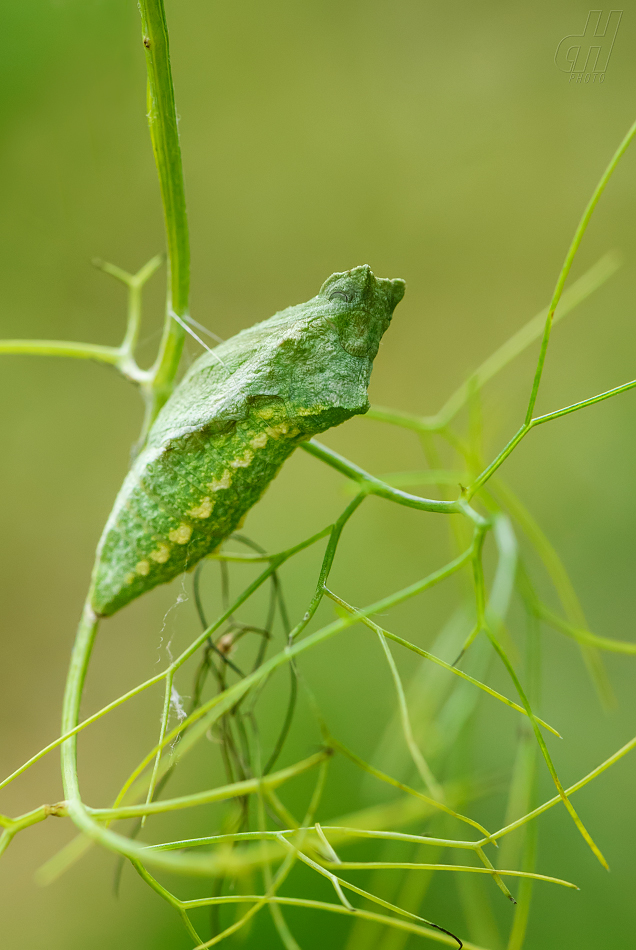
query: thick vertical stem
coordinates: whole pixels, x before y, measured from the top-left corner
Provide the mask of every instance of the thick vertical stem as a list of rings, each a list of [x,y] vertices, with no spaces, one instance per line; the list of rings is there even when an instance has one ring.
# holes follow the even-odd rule
[[[188,313],[190,270],[190,256],[184,185],[177,117],[171,71],[168,34],[163,0],[140,0],[139,5],[142,23],[142,40],[145,51],[148,80],[148,121],[163,203],[168,257],[168,280],[165,324],[160,349],[152,373],[152,417],[154,418],[172,390],[183,346],[184,330],[175,317],[182,320]]]

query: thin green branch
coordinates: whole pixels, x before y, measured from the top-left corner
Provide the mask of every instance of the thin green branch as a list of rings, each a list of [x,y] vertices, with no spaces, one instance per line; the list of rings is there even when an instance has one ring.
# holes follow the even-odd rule
[[[563,562],[538,523],[508,486],[499,477],[490,482],[489,490],[506,509],[519,525],[539,556],[555,588],[568,620],[578,628],[586,628],[587,624],[584,612]],[[593,646],[586,644],[581,644],[582,657],[601,700],[606,708],[614,708],[615,702],[611,687],[601,657]],[[531,599],[536,602],[536,597],[532,595]]]
[[[220,942],[228,936],[240,929],[275,896],[289,874],[297,860],[304,842],[305,833],[301,831],[293,845],[286,841],[289,852],[273,878],[270,886],[263,898],[258,898],[256,904],[234,924],[204,943],[199,945],[195,950],[203,950]],[[321,766],[318,778],[304,819],[303,824],[310,824],[313,820],[324,790],[327,772],[327,760]],[[182,908],[186,906],[184,901]]]
[[[479,823],[455,811],[444,803],[431,798],[403,783],[371,765],[330,735],[328,740],[334,749],[342,754],[363,771],[365,771],[384,783],[400,789],[413,796],[421,799],[434,808],[475,828],[483,833],[490,839],[488,831]]]
[[[522,707],[482,682],[476,679],[455,666],[451,665],[425,650],[379,626],[368,618],[361,618],[360,622],[372,630],[395,642],[437,665],[458,677],[471,683],[509,707],[527,716],[527,711]],[[324,592],[335,602],[352,614],[358,614],[358,610],[328,589]],[[541,719],[536,719],[540,724],[554,734],[557,738],[561,738],[561,734],[549,724]]]
[[[289,928],[278,904],[270,902],[268,906],[273,923],[282,943],[286,950],[301,950]],[[265,850],[262,869],[264,889],[266,893],[272,892],[273,880],[271,862]],[[266,831],[266,822],[265,805],[263,793],[259,790],[257,801],[257,809],[259,830]]]
[[[531,877],[526,877],[521,880],[517,896],[517,904],[506,950],[522,950],[526,934],[529,917],[533,886],[533,881]],[[536,855],[536,847],[537,829],[536,825],[531,825],[527,831],[527,840],[523,860],[523,870],[531,871],[534,866]]]
[[[11,782],[51,751],[58,747],[65,741],[78,733],[127,701],[148,688],[162,681],[168,675],[170,667],[124,694],[62,735],[42,749],[21,766],[3,780],[0,784],[0,790]]]
[[[494,612],[487,619],[485,605],[485,587],[481,557],[481,546],[477,546],[473,556],[473,564],[477,617],[478,625],[484,630],[512,680],[529,717],[538,744],[558,792],[580,833],[601,864],[608,870],[608,865],[568,798],[558,777],[539,727],[538,722],[513,666],[492,628],[493,624],[501,626],[501,618]],[[496,537],[500,547],[502,539],[501,534],[496,532]]]
[[[201,939],[192,925],[181,901],[174,895],[160,884],[144,867],[140,862],[134,859],[130,859],[130,862],[141,878],[172,907],[176,909],[180,916],[188,933],[196,943],[200,943]]]
[[[577,782],[565,790],[565,794],[568,798],[574,793],[589,783],[617,762],[636,747],[636,737],[624,745],[615,753]],[[556,795],[524,816],[508,824],[490,836],[494,841],[524,825],[564,800],[561,795]]]
[[[489,871],[495,883],[507,899],[514,904],[515,900],[500,874],[498,872],[481,847],[476,848],[476,853],[482,862],[486,871]]]
[[[515,671],[508,657],[489,627],[485,627],[486,633],[505,666],[515,686],[526,709],[534,731],[537,742],[560,797],[580,833],[605,870],[610,869],[602,853],[590,835],[570,801],[567,793],[564,789],[558,776],[545,742],[540,731],[539,726]]]
[[[598,403],[618,394],[628,391],[636,387],[636,379],[610,390],[555,411],[531,419],[523,424],[490,464],[467,489],[466,498],[470,499],[491,477],[531,429],[537,426]]]
[[[386,840],[392,840],[436,847],[448,847],[464,850],[476,850],[480,845],[479,841],[474,842],[409,834],[392,831],[376,830],[350,827],[339,825],[321,825],[322,832],[331,832],[337,843],[347,843],[350,839],[359,837]],[[279,834],[289,835],[301,830],[312,832],[313,828],[297,826],[283,831],[269,831],[239,832],[168,842],[147,846],[147,850],[178,850],[182,848],[197,847],[228,842],[246,840],[275,840]]]
[[[448,424],[465,404],[468,400],[471,385],[479,390],[491,379],[536,340],[541,337],[550,308],[546,307],[521,328],[479,366],[472,375],[448,400],[435,417],[437,424],[442,427]],[[615,253],[609,252],[598,261],[563,293],[553,319],[555,324],[569,313],[609,279],[617,270],[621,261]]]
[[[497,470],[530,430],[531,426],[530,423],[524,423],[489,465],[468,488],[466,492],[466,497],[469,501]]]
[[[93,260],[94,265],[103,271],[126,285],[128,289],[128,312],[126,333],[120,348],[123,356],[127,356],[131,362],[134,362],[134,351],[138,340],[141,324],[141,314],[142,292],[145,285],[162,264],[164,260],[164,254],[153,256],[136,274],[131,274],[116,265],[97,259]],[[142,374],[138,377],[142,380]]]
[[[54,356],[93,360],[113,366],[124,376],[139,385],[145,390],[151,382],[151,374],[139,368],[134,358],[134,350],[138,337],[141,318],[141,296],[144,285],[163,261],[163,255],[158,255],[153,258],[136,273],[132,275],[115,265],[98,260],[94,261],[95,265],[127,285],[129,291],[127,328],[122,343],[119,347],[113,347],[94,344],[48,340],[0,340],[0,353]]]
[[[486,359],[450,397],[441,409],[434,416],[423,416],[373,405],[364,418],[393,424],[419,432],[442,432],[468,401],[471,389],[478,391],[491,379],[536,340],[541,337],[549,311],[546,306]],[[615,252],[608,252],[563,293],[553,319],[555,324],[574,309],[612,276],[621,264],[620,259]]]
[[[327,867],[337,867],[343,870],[360,869],[371,870],[380,869],[433,870],[467,872],[493,876],[493,869],[485,867],[462,865],[434,864],[407,862],[354,862],[346,861],[337,864],[333,862],[326,864]],[[498,870],[494,873],[512,877],[525,878],[558,884],[572,889],[579,890],[576,885],[568,881],[550,876],[519,870]]]
[[[313,439],[300,444],[301,448],[361,485],[367,493],[375,495],[415,509],[440,513],[457,513],[459,509],[457,503],[428,499],[406,493],[392,487],[373,476],[330,449]]]
[[[405,910],[382,899],[373,894],[354,885],[339,876],[334,874],[301,852],[298,852],[298,859],[321,875],[330,880],[343,906],[348,910],[357,912],[357,908],[352,907],[343,892],[343,888],[363,897],[372,902],[402,916],[428,925],[445,933],[450,933],[431,921]],[[280,840],[288,847],[292,847],[282,835]],[[462,942],[455,938],[460,947]]]
[[[192,794],[138,805],[121,806],[116,808],[87,808],[87,813],[97,820],[108,821],[139,817],[147,815],[164,813],[244,796],[250,794],[257,793],[268,788],[276,788],[290,779],[311,769],[325,760],[332,754],[327,748],[291,766],[265,776],[252,778]]]
[[[636,132],[636,122],[634,122],[615,152],[595,189],[584,211],[571,242],[558,278],[548,312],[538,361],[524,424],[528,425],[532,419],[540,384],[552,328],[554,315],[572,264],[594,210],[605,188],[623,155],[629,146]]]
[[[50,340],[28,339],[10,339],[0,341],[0,353],[54,356],[60,356],[81,359],[88,359],[114,366],[118,366],[122,355],[120,348],[95,344]]]
[[[341,536],[345,525],[366,497],[365,492],[361,492],[353,500],[334,524],[331,530],[329,541],[323,558],[315,591],[309,606],[302,619],[290,632],[288,637],[290,644],[301,634],[311,620],[319,606],[326,591],[325,585],[330,573]]]
[[[533,428],[548,421],[565,416],[581,409],[603,401],[613,396],[630,390],[636,387],[636,379],[626,383],[592,397],[563,408],[532,419],[529,428]]]
[[[204,703],[165,736],[161,745],[168,745],[183,731],[188,730],[188,734],[176,749],[175,756],[179,757],[190,743],[196,742],[223,715],[255,685],[268,677],[273,671],[302,653],[328,640],[358,622],[363,617],[378,613],[397,605],[421,593],[457,572],[471,560],[472,547],[442,568],[423,579],[357,612],[355,617],[343,618],[322,628],[290,646],[263,664],[255,671],[223,692]],[[118,796],[117,802],[121,801],[123,795],[135,779],[154,758],[159,747],[155,745],[133,773]],[[275,567],[270,567],[247,590],[253,592]],[[202,643],[219,625],[223,620],[219,620],[199,638]],[[195,651],[192,645],[175,664]],[[242,604],[247,598],[248,594],[244,592],[239,599]],[[227,611],[224,616],[225,620],[231,611]]]
[[[605,651],[631,655],[636,655],[636,644],[628,642],[596,635],[584,628],[579,628],[559,617],[542,604],[537,603],[535,608],[538,616],[552,627],[581,644],[592,646]]]
[[[391,674],[396,692],[400,717],[404,738],[414,764],[422,780],[433,797],[438,800],[443,800],[443,789],[435,777],[414,738],[405,693],[398,669],[384,634],[378,629],[377,634]]]
[[[146,804],[150,804],[153,798],[158,778],[159,767],[162,753],[162,747],[161,743],[167,730],[172,700],[172,694],[174,679],[174,673],[172,670],[166,678],[164,690],[164,702],[161,717],[159,739],[159,747],[155,759],[148,789],[146,800]],[[142,828],[145,821],[146,815],[142,819]]]
[[[169,743],[186,728],[199,720],[198,726],[205,731],[259,681],[292,658],[343,631],[358,621],[359,616],[339,620],[287,648],[244,679],[203,705],[163,738],[163,746]],[[80,830],[109,849],[133,858],[141,858],[144,849],[135,842],[99,826],[81,800],[76,767],[76,735],[64,742],[62,749],[63,775],[69,815]],[[97,620],[87,605],[80,625],[70,667],[64,704],[63,731],[68,732],[76,726],[83,684],[97,628]],[[422,580],[366,608],[360,614],[372,614],[396,605],[428,589],[459,570],[470,559],[472,548],[461,556]],[[168,869],[208,875],[211,867],[220,868],[219,857],[195,861],[157,852],[152,859]],[[158,802],[141,808],[156,810],[163,804]],[[157,747],[150,752],[150,761],[157,752]]]
[[[335,904],[304,898],[276,896],[271,897],[254,895],[224,895],[218,898],[205,898],[182,902],[184,907],[195,907],[208,906],[212,903],[236,903],[265,902],[272,901],[284,906],[301,907],[325,911],[362,919],[401,930],[430,939],[448,946],[457,947],[457,940],[446,932],[416,925],[407,920],[395,918],[358,908],[351,911],[341,904]],[[463,950],[485,950],[471,942],[463,941]]]

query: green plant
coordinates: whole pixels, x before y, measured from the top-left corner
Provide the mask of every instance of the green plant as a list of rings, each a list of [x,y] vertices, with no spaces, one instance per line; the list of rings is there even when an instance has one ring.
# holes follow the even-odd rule
[[[520,856],[508,851],[519,871],[496,870],[483,848],[515,830],[532,829],[531,819],[561,800],[599,860],[603,857],[575,813],[569,796],[632,748],[632,742],[571,788],[564,791],[552,766],[540,727],[551,728],[536,717],[538,645],[535,626],[540,619],[578,641],[601,692],[606,690],[597,648],[634,653],[634,645],[592,635],[556,554],[523,507],[496,475],[500,466],[531,429],[636,386],[635,381],[544,416],[532,417],[553,323],[609,277],[617,263],[608,256],[564,294],[563,289],[573,259],[598,199],[636,130],[633,126],[605,172],[578,227],[549,307],[487,361],[432,419],[375,409],[367,417],[412,429],[421,437],[430,468],[377,479],[315,442],[303,448],[357,484],[357,494],[337,521],[313,537],[277,554],[225,550],[214,557],[224,565],[234,562],[264,563],[263,573],[211,625],[203,621],[203,634],[166,669],[86,720],[77,723],[82,684],[96,628],[90,617],[81,625],[69,677],[62,736],[1,784],[6,784],[49,750],[62,744],[67,801],[12,819],[4,818],[3,849],[18,831],[52,814],[69,815],[83,833],[78,849],[93,839],[130,860],[145,880],[178,910],[198,946],[210,946],[244,926],[257,911],[268,905],[284,946],[296,946],[280,910],[285,904],[313,907],[357,917],[352,941],[362,946],[366,938],[357,921],[366,920],[392,927],[397,939],[412,932],[452,945],[452,937],[410,912],[350,884],[339,873],[353,868],[414,870],[404,887],[405,904],[426,886],[425,873],[453,869],[491,876],[506,895],[505,874],[522,878],[509,947],[522,947],[533,878],[547,879],[533,871],[535,841],[531,830],[525,833]],[[286,769],[272,771],[292,720],[298,685],[295,657],[360,622],[378,637],[395,683],[400,725],[424,794],[359,759],[322,725],[325,749]],[[165,21],[161,2],[142,3],[143,35],[149,74],[150,126],[165,210],[169,271],[166,319],[160,352],[151,370],[141,371],[133,358],[140,322],[141,288],[161,262],[156,258],[134,276],[106,264],[105,269],[129,285],[129,325],[121,348],[37,341],[6,341],[0,351],[65,355],[106,361],[139,385],[147,410],[141,441],[174,384],[188,319],[188,236]],[[457,813],[477,790],[440,784],[417,742],[418,720],[410,711],[413,699],[402,686],[387,640],[396,642],[455,677],[462,690],[453,693],[454,722],[442,729],[436,761],[455,743],[472,707],[461,679],[514,707],[531,727],[521,733],[506,821],[502,829],[469,841],[457,840],[443,822],[458,820],[475,828],[476,822]],[[434,574],[363,609],[355,609],[328,587],[329,574],[345,524],[370,493],[417,510],[451,515],[460,553]],[[424,591],[465,568],[472,573],[473,589],[468,615],[471,623],[460,652],[473,655],[489,641],[509,673],[520,703],[502,697],[484,683],[373,623],[371,617]],[[166,688],[159,741],[129,778],[111,809],[89,809],[81,801],[75,765],[75,735],[110,710],[161,681]],[[525,423],[489,466],[481,460],[479,390],[494,374],[544,332]],[[314,822],[331,755],[343,755],[376,779],[397,786],[406,796],[364,826],[351,819],[328,827]],[[229,816],[235,826],[218,835],[148,846],[109,831],[110,821],[148,816],[220,799],[240,802],[240,808]],[[157,798],[178,763],[214,727],[227,760],[228,785],[175,799]],[[305,616],[293,627],[282,600],[278,569],[296,553],[328,536],[329,540],[316,589]],[[263,764],[254,723],[254,704],[261,686],[278,667],[290,667],[290,702],[280,738]],[[214,877],[218,883],[231,876],[247,880],[256,868],[264,875],[262,893],[253,895],[218,893],[201,900],[179,901],[152,877],[148,868]],[[432,848],[436,861],[341,862],[334,849],[359,836]],[[526,566],[519,563],[511,520],[526,534],[540,554],[557,587],[565,616],[561,618],[539,601]],[[339,905],[279,895],[279,890],[297,860],[332,882]],[[529,618],[528,651],[521,677],[509,657],[505,628],[507,608],[516,586]],[[195,934],[187,914],[193,907],[248,903],[248,912],[206,941]],[[319,772],[315,790],[302,820],[288,814],[275,788],[314,768]],[[262,630],[238,622],[235,612],[267,581],[272,585],[271,608]],[[173,679],[186,661],[200,654],[191,709],[183,718]],[[536,745],[550,768],[558,794],[543,806],[533,807]],[[244,676],[229,653],[238,638],[252,634],[262,639],[253,672]],[[330,598],[342,614],[335,622],[302,637],[323,598]],[[465,486],[457,499],[429,500],[403,491],[404,486],[439,483],[442,497],[458,482]],[[439,812],[439,835],[406,835],[393,829]],[[483,546],[491,535],[499,559],[495,579],[487,593],[482,566]],[[266,661],[264,654],[276,614],[288,638],[288,647]],[[482,867],[441,864],[441,851],[448,848],[474,852]],[[343,888],[402,916],[380,915],[364,906],[353,911]],[[468,405],[471,421],[468,441],[449,428],[459,411]],[[457,469],[443,469],[437,451],[440,438],[457,452]],[[207,700],[203,696],[208,674],[217,678],[218,692]],[[439,652],[446,653],[458,631],[445,631]],[[267,810],[284,823],[281,830],[267,828]],[[210,853],[191,856],[188,847],[212,845]],[[176,710],[180,721],[169,729],[170,710]],[[57,868],[70,858],[66,851]]]

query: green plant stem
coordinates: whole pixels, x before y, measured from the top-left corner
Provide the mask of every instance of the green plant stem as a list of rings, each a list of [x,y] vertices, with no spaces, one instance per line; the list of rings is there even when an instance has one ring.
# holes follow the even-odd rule
[[[171,70],[168,35],[163,0],[139,0],[142,28],[142,40],[145,53],[148,81],[148,120],[154,156],[159,178],[164,215],[168,258],[168,278],[166,312],[163,334],[157,358],[152,370],[151,403],[148,422],[149,426],[172,391],[184,343],[184,329],[174,316],[183,320],[188,316],[190,273],[190,251],[178,123]]]
[[[344,618],[330,624],[307,636],[273,657],[248,676],[202,705],[165,736],[161,745],[166,746],[184,730],[197,723],[197,733],[192,730],[181,745],[190,737],[199,737],[257,683],[266,678],[275,670],[302,653],[328,640],[358,622],[363,617],[384,611],[421,593],[457,572],[472,559],[472,547],[442,568],[423,579],[360,610],[355,617]],[[159,746],[155,746],[133,774],[138,775],[149,762],[153,760]],[[203,640],[218,626],[220,621],[202,635]],[[251,586],[254,590],[259,579]],[[191,656],[192,647],[186,652]],[[242,594],[242,601],[246,599]]]
[[[269,565],[239,596],[232,605],[185,650],[158,678],[162,678],[174,672],[194,654],[234,613],[290,557],[321,539],[333,530],[334,525],[329,527],[287,550],[269,558]],[[117,797],[115,805],[118,804],[136,779],[170,739],[168,738],[159,743],[142,761],[125,782]],[[189,741],[197,741],[197,733],[192,733],[180,743],[173,760],[181,757],[189,747]],[[255,683],[260,681],[258,674],[264,668],[261,666],[250,675],[256,677]],[[183,723],[189,724],[189,716]],[[226,690],[221,696],[228,695]]]
[[[329,735],[329,741],[331,746],[346,757],[360,769],[369,773],[382,782],[397,788],[424,801],[428,804],[452,817],[472,826],[486,835],[487,840],[491,840],[488,831],[479,823],[455,811],[445,804],[429,797],[381,771],[365,761],[333,737]]]
[[[10,339],[0,341],[0,354],[18,354],[56,356],[93,360],[117,367],[122,357],[122,352],[120,348],[87,343],[32,339]]]
[[[610,869],[602,853],[583,824],[576,811],[569,800],[567,793],[563,788],[540,730],[538,721],[534,714],[512,664],[491,628],[486,624],[484,629],[492,644],[501,659],[511,678],[526,710],[532,726],[536,739],[554,783],[565,806],[580,833],[605,870]]]
[[[579,410],[603,401],[613,396],[630,390],[636,387],[636,379],[626,383],[592,397],[563,408],[532,419],[529,428],[533,428],[544,423],[564,416]]]
[[[270,902],[268,905],[273,924],[286,950],[301,950],[290,930],[278,904]],[[265,851],[262,868],[264,889],[266,893],[272,890],[273,879],[271,862],[267,853]],[[259,830],[265,831],[267,826],[264,797],[260,789],[257,800],[257,813]],[[260,771],[260,760],[258,766]]]
[[[524,424],[528,425],[532,419],[540,384],[551,333],[555,311],[561,297],[570,269],[594,210],[605,188],[623,155],[629,146],[636,132],[636,121],[630,128],[614,154],[595,189],[584,211],[571,242],[558,278],[549,308],[536,370]]]
[[[323,750],[294,765],[268,775],[249,779],[177,798],[107,809],[86,809],[95,820],[108,821],[140,817],[145,815],[158,814],[229,799],[263,791],[268,788],[276,788],[293,777],[313,768],[330,756],[330,750]]]
[[[368,618],[361,617],[359,621],[369,628],[422,657],[432,662],[456,676],[471,683],[509,707],[527,716],[527,710],[490,687],[466,673],[457,667],[447,663],[436,656],[418,647],[414,644],[378,625]],[[324,593],[332,600],[351,614],[358,615],[359,611],[328,589]],[[551,725],[541,719],[537,718],[538,722],[558,738],[562,737]]]
[[[434,864],[407,862],[354,862],[347,861],[338,863],[330,862],[324,862],[324,866],[329,868],[336,867],[343,870],[360,869],[370,870],[379,869],[434,870],[455,871],[482,874],[493,876],[493,870],[487,867],[460,865]],[[572,889],[580,890],[575,884],[558,878],[521,870],[501,870],[497,869],[494,873],[512,877],[525,878],[558,884]]]
[[[419,432],[438,432],[442,435],[447,426],[468,401],[471,388],[477,391],[543,334],[550,307],[546,307],[514,334],[475,370],[468,381],[462,384],[449,398],[442,408],[434,416],[423,416],[373,405],[364,418],[393,424]],[[557,323],[596,290],[617,271],[620,261],[616,253],[611,252],[606,254],[563,293],[552,321]]]
[[[330,832],[337,842],[344,843],[359,837],[399,841],[437,847],[447,847],[462,850],[477,850],[480,846],[480,842],[464,841],[453,839],[446,839],[388,831],[369,830],[338,825],[320,825],[323,832]],[[287,831],[277,831],[271,830],[248,832],[238,832],[191,839],[186,839],[147,846],[147,850],[174,850],[240,840],[276,840],[280,834],[289,835],[301,830],[312,832],[312,827],[294,826]]]
[[[300,447],[310,454],[324,462],[351,479],[358,482],[368,494],[373,494],[406,506],[420,510],[450,514],[458,513],[460,509],[456,502],[448,502],[423,498],[403,492],[383,482],[341,456],[337,453],[313,439],[307,442],[301,443]]]
[[[465,498],[470,499],[488,480],[497,470],[531,429],[545,423],[570,414],[579,410],[601,402],[611,397],[636,388],[636,379],[614,388],[558,410],[533,418],[529,422],[525,422],[496,457],[467,490]]]
[[[122,354],[127,354],[133,361],[141,325],[141,315],[142,293],[144,286],[162,264],[165,256],[161,254],[153,257],[135,274],[131,274],[118,266],[106,261],[95,259],[92,263],[100,269],[125,285],[128,290],[128,312],[126,332],[120,348]],[[144,379],[148,379],[148,374],[141,371]]]
[[[135,278],[110,263],[100,267],[129,285],[129,318],[126,336],[121,348],[52,341],[11,340],[0,342],[0,353],[25,353],[93,359],[113,365],[140,386],[146,408],[139,448],[143,445],[153,421],[173,390],[184,343],[184,322],[189,316],[190,252],[178,124],[170,62],[168,34],[163,0],[139,0],[142,29],[142,41],[146,59],[148,118],[150,134],[159,180],[165,224],[168,264],[166,312],[161,342],[155,362],[149,371],[140,370],[132,356],[132,350],[137,340],[139,329],[141,287],[156,267],[154,258]]]
[[[543,621],[581,644],[592,646],[610,652],[632,655],[636,655],[636,644],[631,642],[623,641],[596,635],[584,628],[579,628],[565,621],[541,604],[535,606],[537,616]]]
[[[159,738],[159,743],[160,747],[156,755],[151,776],[146,799],[146,804],[150,804],[153,798],[157,782],[162,750],[161,743],[167,729],[169,719],[172,700],[172,694],[174,679],[174,671],[171,671],[166,678],[164,690],[164,701],[161,719]],[[145,821],[146,815],[144,815],[141,824],[143,828]]]
[[[539,556],[552,581],[569,621],[577,627],[584,629],[587,625],[585,615],[568,574],[558,554],[536,521],[506,484],[497,479],[490,483],[489,489],[508,511],[521,528]],[[608,709],[615,708],[615,700],[600,656],[595,648],[588,644],[581,644],[582,656],[592,680],[604,706]],[[531,599],[536,602],[534,594]]]
[[[315,591],[309,606],[302,619],[290,632],[288,637],[290,644],[302,633],[314,615],[319,606],[326,591],[325,585],[331,570],[340,538],[345,525],[366,497],[366,492],[362,492],[355,497],[332,527],[329,540],[322,563]]]
[[[345,909],[357,912],[357,908],[353,908],[344,894],[343,889],[348,890],[395,913],[419,922],[427,924],[445,933],[449,933],[431,921],[403,909],[383,900],[375,895],[354,885],[329,871],[324,865],[318,863],[299,851],[298,858],[318,873],[330,880],[336,893]],[[283,837],[282,840],[288,848],[293,846]],[[341,867],[338,863],[335,867]]]
[[[184,907],[195,907],[208,906],[211,902],[222,903],[244,903],[273,901],[283,906],[302,907],[330,912],[367,920],[380,924],[402,930],[450,946],[456,947],[458,942],[445,932],[424,927],[399,918],[395,918],[358,908],[351,910],[341,904],[337,904],[302,898],[277,896],[272,897],[253,895],[225,895],[218,898],[207,898],[182,902]],[[463,950],[485,950],[471,942],[463,941]]]
[[[398,669],[388,644],[387,639],[383,632],[378,629],[376,631],[392,677],[398,701],[398,705],[403,734],[413,762],[422,780],[433,797],[438,800],[443,800],[443,790],[433,773],[414,738],[404,689]]]
[[[168,673],[167,669],[119,697],[115,700],[62,735],[42,749],[7,777],[0,784],[0,790],[11,782],[51,751],[58,747],[65,741],[97,721],[105,715],[146,689],[162,681]]]
[[[284,844],[289,848],[289,852],[273,878],[266,894],[255,903],[246,914],[232,925],[206,942],[199,945],[195,950],[203,950],[218,943],[241,928],[260,910],[267,905],[269,899],[273,899],[292,869],[300,855],[299,849],[304,845],[305,832],[300,832],[297,840],[292,846],[288,841]],[[322,763],[316,785],[303,822],[305,825],[312,822],[323,792],[326,779],[328,762],[327,760]],[[186,905],[183,901],[181,905],[185,911]]]
[[[358,616],[339,620],[296,643],[264,664],[250,675],[200,707],[169,733],[150,753],[150,761],[159,749],[169,743],[186,728],[198,720],[207,728],[234,705],[255,684],[295,656],[343,631],[358,621]],[[73,735],[62,744],[62,773],[69,815],[80,830],[109,849],[139,860],[143,848],[137,843],[99,827],[81,800],[77,772],[77,736]],[[62,732],[67,734],[77,727],[82,689],[99,621],[90,609],[90,591],[87,603],[79,626],[68,675],[63,708]],[[359,615],[371,614],[384,610],[424,591],[459,570],[472,557],[472,548],[452,562],[420,581],[364,609]],[[158,851],[153,860],[161,859],[160,864],[171,869],[188,870],[194,873],[209,873],[210,862],[191,862]],[[163,802],[138,807],[153,810],[161,807]],[[174,858],[167,864],[163,863],[169,858]]]
[[[0,340],[0,353],[58,356],[82,359],[90,359],[113,366],[126,378],[141,386],[143,390],[152,385],[152,374],[140,368],[135,361],[134,352],[140,330],[142,290],[146,283],[162,263],[163,255],[157,255],[148,262],[134,275],[127,272],[115,265],[99,260],[92,262],[99,268],[125,284],[128,289],[128,319],[124,338],[119,348],[94,344],[60,341],[38,340]]]
[[[477,391],[542,335],[549,312],[549,307],[542,310],[489,357],[476,369],[471,377],[472,384]],[[589,296],[617,271],[620,261],[615,253],[609,253],[604,256],[575,282],[562,296],[552,322],[556,324]],[[470,385],[467,381],[451,396],[435,417],[439,425],[444,427],[450,422],[469,399]]]
[[[533,879],[525,876],[521,881],[518,891],[517,904],[506,950],[522,950],[526,934],[529,917],[533,886]],[[524,870],[530,870],[534,865],[536,854],[537,825],[531,825],[527,830],[527,842],[524,855]]]
[[[140,862],[134,859],[130,859],[130,862],[141,878],[157,893],[178,912],[190,937],[197,943],[201,943],[201,938],[194,929],[184,908],[181,901],[165,888],[161,886],[157,880],[148,872]]]

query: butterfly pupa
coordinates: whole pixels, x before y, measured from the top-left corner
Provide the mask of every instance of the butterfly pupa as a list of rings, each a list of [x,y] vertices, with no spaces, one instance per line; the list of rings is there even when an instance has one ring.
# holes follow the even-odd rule
[[[155,419],[146,444],[125,479],[99,542],[93,576],[91,606],[98,616],[109,616],[150,589],[192,568],[229,536],[259,498],[298,443],[368,410],[367,387],[381,338],[388,327],[395,307],[405,294],[404,280],[378,279],[366,265],[329,277],[312,300],[288,308],[239,334],[197,359]]]

